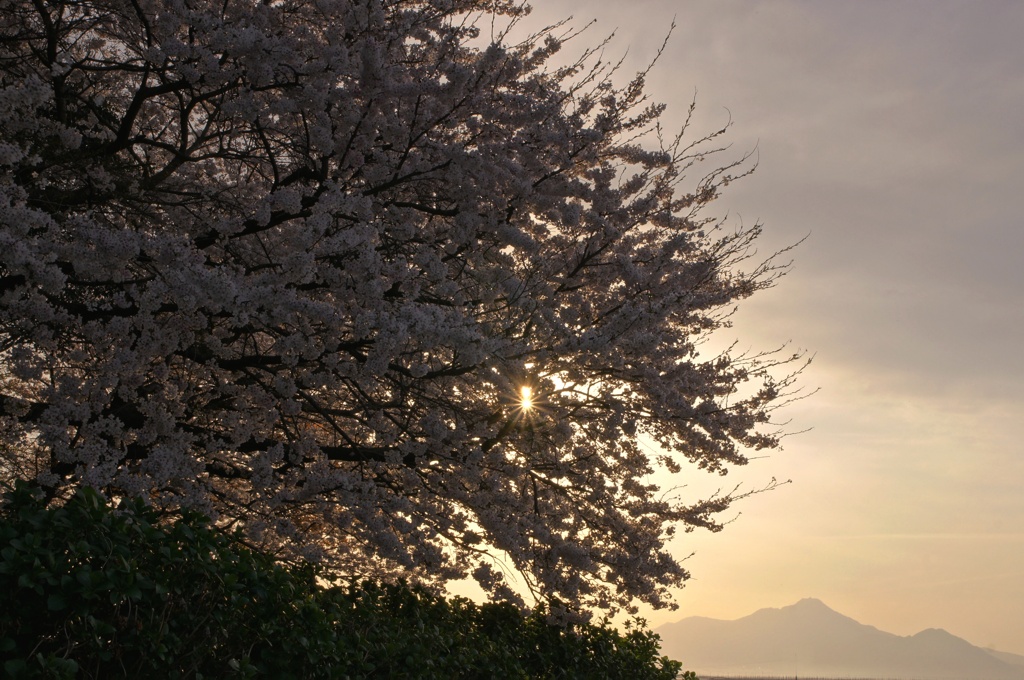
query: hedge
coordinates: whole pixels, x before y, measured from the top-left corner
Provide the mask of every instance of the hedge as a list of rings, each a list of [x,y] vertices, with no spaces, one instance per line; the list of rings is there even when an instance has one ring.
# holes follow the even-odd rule
[[[548,625],[543,609],[524,615],[507,603],[478,604],[463,598],[447,598],[404,584],[361,583],[342,587],[323,587],[311,565],[289,565],[244,547],[239,540],[216,529],[202,516],[186,512],[168,522],[138,500],[124,501],[115,510],[98,492],[84,488],[61,507],[48,507],[31,485],[19,484],[0,508],[0,654],[4,678],[445,678],[607,678],[667,680],[677,677],[681,664],[659,655],[658,636],[638,624],[620,633],[606,622],[559,627]]]

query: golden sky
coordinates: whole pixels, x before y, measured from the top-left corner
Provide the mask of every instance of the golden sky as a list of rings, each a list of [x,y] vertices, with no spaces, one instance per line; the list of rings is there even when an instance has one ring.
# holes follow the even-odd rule
[[[729,188],[718,208],[738,223],[765,223],[764,254],[809,236],[794,254],[794,269],[775,288],[747,302],[731,332],[744,348],[765,349],[787,341],[816,355],[804,383],[820,392],[786,411],[792,430],[814,429],[786,440],[785,449],[723,479],[694,480],[694,489],[743,482],[749,489],[776,477],[793,483],[743,502],[739,517],[719,535],[686,534],[677,545],[694,577],[680,595],[681,611],[648,615],[653,626],[690,615],[732,618],[814,596],[848,616],[901,636],[938,626],[973,643],[1024,655],[1024,325],[1024,40],[1024,2],[903,2],[676,0],[537,0],[531,22],[545,23],[574,14],[577,26],[597,18],[581,46],[616,31],[608,56],[625,53],[630,74],[652,58],[674,16],[678,25],[667,51],[649,79],[650,92],[670,105],[666,120],[679,122],[696,90],[699,130],[711,131],[733,116],[731,137],[737,156],[757,146],[758,172]]]

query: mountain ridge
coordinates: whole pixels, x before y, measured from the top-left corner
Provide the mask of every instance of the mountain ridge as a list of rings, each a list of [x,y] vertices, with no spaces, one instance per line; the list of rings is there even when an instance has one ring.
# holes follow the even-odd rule
[[[997,658],[1013,666],[1017,666],[1024,667],[1024,655],[1022,655],[1001,651],[986,647],[985,650]]]
[[[1005,653],[993,654],[941,629],[926,629],[912,636],[899,636],[859,622],[832,609],[818,599],[806,598],[786,607],[761,609],[745,617],[731,621],[701,617],[689,617],[654,629],[662,637],[662,653],[684,662],[684,667],[704,675],[819,677],[826,678],[912,678],[919,680],[1024,680],[1024,666],[1013,663],[1016,656]]]

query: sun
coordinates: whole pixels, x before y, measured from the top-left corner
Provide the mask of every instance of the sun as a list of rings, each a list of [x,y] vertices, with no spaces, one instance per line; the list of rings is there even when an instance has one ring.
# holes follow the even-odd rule
[[[520,392],[520,408],[525,411],[527,411],[533,408],[532,388],[528,386],[522,386]]]

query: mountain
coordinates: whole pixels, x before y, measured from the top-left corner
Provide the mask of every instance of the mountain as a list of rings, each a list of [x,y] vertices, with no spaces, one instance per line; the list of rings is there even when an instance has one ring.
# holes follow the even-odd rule
[[[805,599],[793,605],[779,609],[763,609],[739,620],[727,621],[692,616],[654,629],[662,637],[662,653],[681,662],[704,679],[717,675],[732,676],[827,677],[840,678],[900,678],[922,680],[1024,680],[1024,667],[1011,663],[1013,655],[999,656],[939,629],[929,629],[908,637],[901,637],[858,622],[834,611],[817,599]]]
[[[987,647],[985,650],[997,658],[1013,666],[1019,666],[1024,668],[1024,656],[995,650]]]

